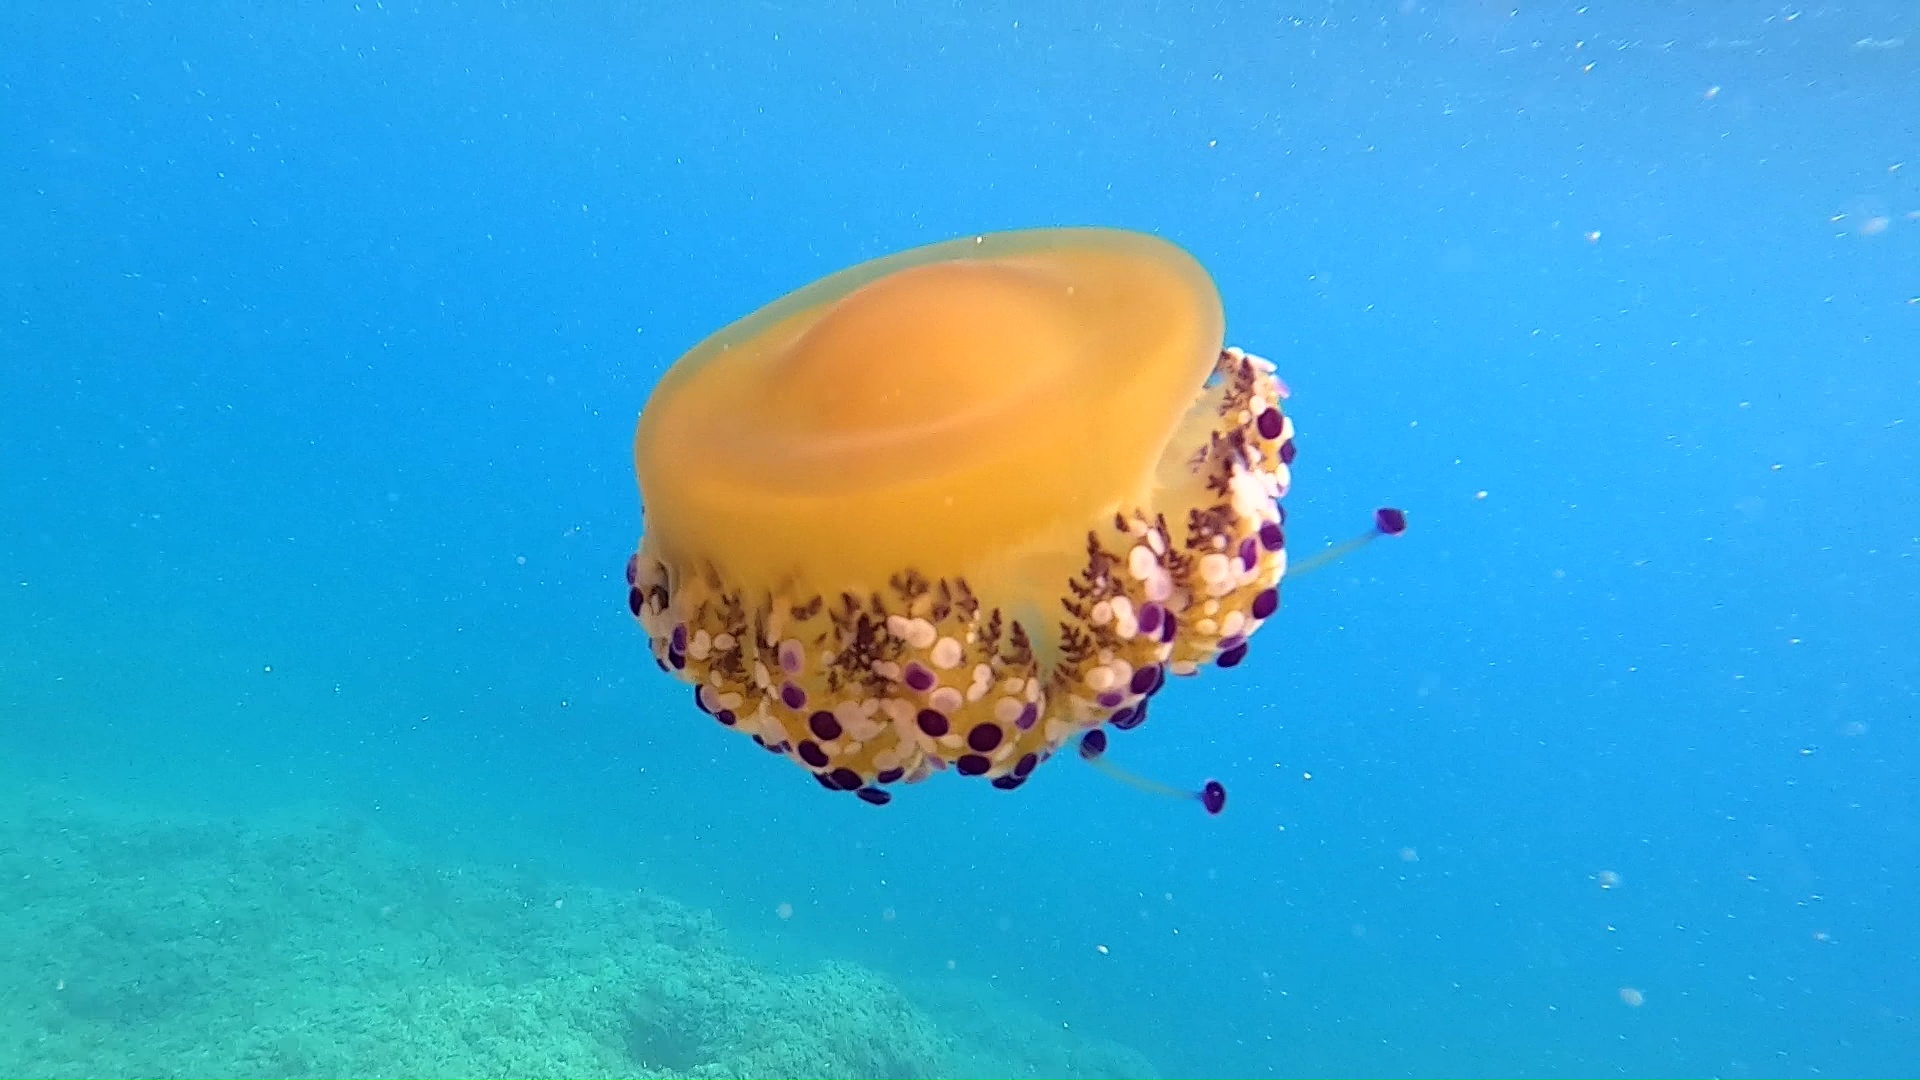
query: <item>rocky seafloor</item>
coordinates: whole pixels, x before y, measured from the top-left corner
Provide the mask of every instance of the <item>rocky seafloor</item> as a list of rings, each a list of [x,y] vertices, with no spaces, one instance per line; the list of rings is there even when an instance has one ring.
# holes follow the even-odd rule
[[[770,970],[738,952],[712,917],[659,895],[543,883],[505,869],[435,860],[366,824],[317,816],[245,822],[147,814],[81,800],[59,788],[34,787],[7,792],[0,807],[0,1074],[45,1076],[684,1077],[1150,1077],[1154,1067],[1129,1048],[1073,1035],[1002,1000],[929,1009],[874,972],[843,962],[796,974]]]

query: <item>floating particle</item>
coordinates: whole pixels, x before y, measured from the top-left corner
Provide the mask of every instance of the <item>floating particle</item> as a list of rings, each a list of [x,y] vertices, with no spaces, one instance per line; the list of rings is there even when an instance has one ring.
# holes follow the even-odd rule
[[[1617,872],[1610,870],[1602,870],[1595,875],[1595,879],[1602,890],[1610,890],[1619,886],[1623,880]]]
[[[1621,1001],[1628,1006],[1636,1008],[1644,1004],[1645,996],[1641,990],[1633,987],[1621,987],[1618,992]]]

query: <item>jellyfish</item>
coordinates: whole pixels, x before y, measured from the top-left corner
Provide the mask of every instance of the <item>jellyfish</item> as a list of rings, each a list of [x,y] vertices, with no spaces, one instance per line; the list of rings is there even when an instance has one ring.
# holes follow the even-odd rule
[[[894,254],[827,276],[716,332],[673,364],[638,418],[633,451],[643,510],[643,538],[627,565],[628,601],[661,668],[689,684],[699,710],[808,770],[823,787],[884,805],[898,788],[946,771],[1013,791],[1069,742],[1138,726],[1169,678],[1241,663],[1257,630],[1277,613],[1287,562],[1283,508],[1295,451],[1286,390],[1269,361],[1223,343],[1224,311],[1209,274],[1169,241],[1125,230],[1070,228],[977,235]],[[1225,790],[1212,781],[1187,794],[1218,813]]]

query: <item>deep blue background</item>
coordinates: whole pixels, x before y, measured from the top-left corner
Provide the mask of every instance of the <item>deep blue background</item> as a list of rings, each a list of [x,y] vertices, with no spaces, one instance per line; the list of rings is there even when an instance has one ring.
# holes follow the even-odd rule
[[[61,3],[0,2],[0,750],[15,766],[153,804],[248,810],[310,799],[381,816],[397,833],[592,881],[650,884],[715,910],[768,961],[853,956],[915,985],[983,978],[1055,1019],[1132,1042],[1170,1074],[1910,1074],[1920,1060],[1920,736],[1915,735],[1920,459],[1920,17],[1911,4],[1155,4]],[[1116,758],[1171,780],[1219,774],[1235,797],[1219,820],[1147,799],[1064,761],[1016,796],[936,782],[876,813],[704,722],[654,670],[623,608],[619,571],[639,526],[627,446],[635,413],[666,364],[705,333],[817,275],[897,248],[980,230],[1076,222],[1155,230],[1191,248],[1217,275],[1234,340],[1280,363],[1302,435],[1289,533],[1299,549],[1356,531],[1379,501],[1408,506],[1415,531],[1299,582],[1247,666],[1180,686]]]

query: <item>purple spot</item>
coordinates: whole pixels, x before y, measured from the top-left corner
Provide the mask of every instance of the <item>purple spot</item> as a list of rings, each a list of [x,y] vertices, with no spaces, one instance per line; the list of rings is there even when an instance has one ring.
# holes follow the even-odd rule
[[[806,763],[815,768],[825,768],[829,762],[828,756],[821,747],[811,740],[802,740],[799,744],[797,749],[799,757]]]
[[[1277,591],[1272,588],[1268,588],[1255,595],[1251,605],[1251,613],[1254,618],[1263,620],[1272,616],[1277,610],[1279,601]]]
[[[881,771],[876,778],[879,784],[889,784],[899,781],[905,774],[905,769],[896,767]]]
[[[833,781],[841,790],[852,791],[859,789],[864,785],[864,781],[858,772],[846,767],[834,769],[829,775]]]
[[[809,719],[809,728],[820,741],[831,741],[840,737],[843,729],[832,712],[822,710],[813,712]]]
[[[625,580],[630,587],[637,582],[638,553],[630,555],[626,563],[626,573]]]
[[[915,660],[906,665],[903,675],[903,681],[909,688],[918,692],[925,692],[933,688],[936,682],[935,674]]]
[[[769,752],[777,754],[785,754],[789,748],[789,744],[784,740],[769,744],[762,744]]]
[[[1007,774],[993,779],[990,783],[994,788],[1007,791],[1015,790],[1026,782],[1026,777],[1017,775]]]
[[[670,641],[670,648],[674,651],[685,652],[687,644],[687,632],[685,624],[679,624],[673,629]]]
[[[1002,742],[1003,732],[999,726],[991,722],[984,722],[977,725],[969,732],[967,741],[970,748],[981,753],[989,753]]]
[[[1291,439],[1281,444],[1278,455],[1282,463],[1290,466],[1294,460],[1296,455],[1296,451],[1294,443]]]
[[[685,668],[686,658],[682,652],[675,650],[670,650],[668,654],[668,662],[675,671],[683,670]]]
[[[1226,803],[1226,792],[1224,786],[1216,780],[1207,780],[1198,796],[1207,813],[1214,815],[1221,813]]]
[[[1404,511],[1390,507],[1383,507],[1375,511],[1375,529],[1379,534],[1391,536],[1403,533],[1407,527],[1407,520]]]
[[[1016,719],[1015,724],[1017,728],[1023,731],[1031,729],[1039,717],[1039,708],[1037,703],[1027,703]]]
[[[657,667],[663,672],[670,672],[672,670],[666,662],[657,656],[655,658]]]
[[[885,805],[891,801],[892,795],[886,791],[871,787],[861,787],[855,793],[859,798],[868,803],[876,806]]]
[[[931,737],[938,738],[947,734],[949,727],[948,718],[942,713],[933,709],[922,709],[917,716],[917,722],[920,730]]]
[[[1270,440],[1279,438],[1283,429],[1283,419],[1281,413],[1277,410],[1270,408],[1262,412],[1256,419],[1257,429],[1262,438]]]
[[[780,696],[783,703],[788,709],[797,710],[804,708],[807,702],[807,696],[804,690],[791,682],[783,683]]]
[[[1151,693],[1159,684],[1163,677],[1159,664],[1152,664],[1134,671],[1130,683],[1130,689],[1134,695],[1146,695]]]
[[[1159,603],[1148,601],[1138,612],[1137,621],[1140,632],[1147,635],[1153,635],[1159,630],[1163,618],[1164,610]]]
[[[1247,646],[1243,642],[1219,654],[1215,662],[1221,669],[1227,669],[1235,667],[1243,661],[1247,654]]]
[[[1243,635],[1235,634],[1224,637],[1217,643],[1216,648],[1222,652],[1228,652],[1243,647],[1247,641]]]
[[[693,695],[696,706],[703,712],[711,712],[706,704],[704,700],[704,694],[708,691],[708,687],[704,686],[696,686],[693,691]]]
[[[1085,733],[1080,740],[1079,749],[1080,756],[1084,759],[1092,760],[1101,756],[1107,748],[1107,737],[1105,731],[1098,729],[1094,729]]]
[[[839,791],[840,789],[835,781],[826,774],[822,773],[813,773],[816,780],[820,785],[830,791]]]
[[[1270,552],[1281,550],[1284,546],[1284,531],[1278,522],[1266,522],[1260,527],[1258,536],[1261,546]]]
[[[1173,642],[1177,634],[1178,628],[1178,618],[1170,611],[1165,614],[1161,629],[1160,639],[1163,644]]]
[[[1131,730],[1144,720],[1144,710],[1133,707],[1124,707],[1114,712],[1109,721],[1117,730]]]
[[[1024,777],[1032,772],[1038,763],[1038,756],[1033,753],[1028,753],[1019,760],[1012,771],[1013,775]]]
[[[1253,537],[1247,537],[1242,542],[1239,548],[1239,555],[1244,570],[1251,571],[1257,566],[1259,554],[1259,546],[1257,540]]]
[[[639,617],[643,608],[644,600],[643,594],[636,588],[630,588],[627,599],[630,613],[635,617]]]
[[[1113,709],[1121,705],[1126,699],[1126,693],[1116,690],[1110,690],[1099,693],[1096,697],[1097,704],[1104,709]]]
[[[715,719],[724,726],[734,726],[737,722],[737,718],[732,710],[722,709],[715,714]]]
[[[986,757],[975,754],[966,754],[957,759],[955,766],[958,772],[963,775],[972,776],[982,775],[990,769],[991,763]]]

